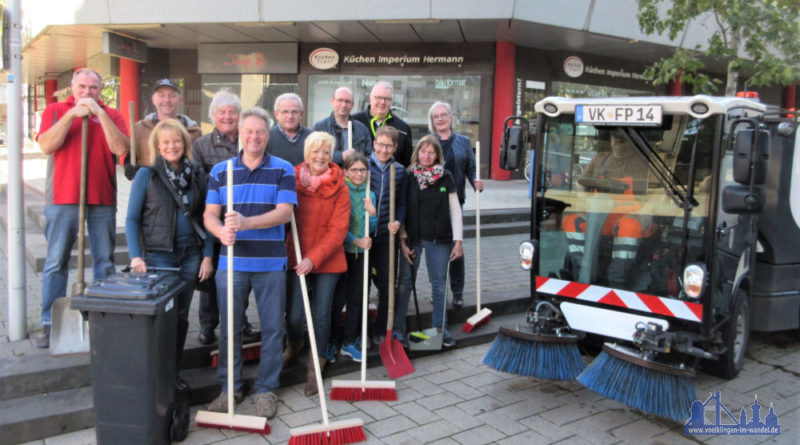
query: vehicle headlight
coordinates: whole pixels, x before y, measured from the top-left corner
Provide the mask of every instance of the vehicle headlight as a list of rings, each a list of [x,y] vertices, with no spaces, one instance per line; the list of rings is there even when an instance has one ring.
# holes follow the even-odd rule
[[[702,295],[706,278],[706,269],[704,265],[700,264],[690,264],[684,269],[683,276],[683,289],[688,298],[697,299]]]
[[[533,243],[526,241],[521,243],[519,248],[520,262],[520,267],[525,270],[530,270],[533,265],[533,261],[535,250]]]

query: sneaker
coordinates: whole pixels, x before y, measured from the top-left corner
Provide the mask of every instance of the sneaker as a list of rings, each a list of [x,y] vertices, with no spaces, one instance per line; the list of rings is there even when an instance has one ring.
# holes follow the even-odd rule
[[[190,390],[190,386],[189,386],[188,382],[179,375],[177,375],[176,378],[176,382],[175,386],[177,391],[180,392],[185,392]]]
[[[463,305],[463,296],[461,295],[453,295],[452,302],[452,306],[455,308],[461,308]]]
[[[213,328],[201,328],[200,332],[198,335],[198,340],[200,344],[204,345],[208,345],[214,342],[216,338],[215,333]]]
[[[43,325],[43,330],[41,335],[37,341],[36,347],[46,349],[50,347],[50,337],[51,325]]]
[[[256,415],[270,419],[275,418],[277,411],[277,396],[271,392],[261,393],[255,395],[254,397],[256,408]]]
[[[456,343],[454,339],[455,338],[450,337],[448,338],[444,338],[442,343],[444,347],[454,347]]]
[[[208,407],[208,411],[221,412],[228,412],[228,397],[227,393],[223,391],[219,395],[219,396],[210,403]],[[241,390],[234,392],[234,403],[237,404],[241,402],[243,398],[243,392]]]
[[[329,343],[326,350],[325,355],[329,363],[335,363],[337,354],[338,352],[338,348],[336,344],[334,343]]]
[[[341,351],[342,355],[350,357],[354,362],[360,363],[362,359],[362,355],[361,351],[357,347],[355,342],[343,345]]]

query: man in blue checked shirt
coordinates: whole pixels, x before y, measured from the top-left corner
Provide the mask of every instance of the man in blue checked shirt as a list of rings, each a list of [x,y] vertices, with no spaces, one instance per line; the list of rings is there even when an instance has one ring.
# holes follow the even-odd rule
[[[233,160],[234,211],[222,213],[227,204],[227,162],[216,164],[209,173],[209,184],[204,217],[206,228],[226,246],[234,245],[233,265],[229,264],[226,254],[220,256],[216,276],[217,292],[221,323],[218,380],[224,391],[209,405],[208,410],[223,412],[227,411],[227,333],[227,268],[234,267],[234,302],[234,398],[237,404],[242,398],[242,375],[241,328],[245,301],[251,288],[254,292],[259,314],[262,344],[258,377],[254,387],[257,416],[272,418],[276,415],[277,397],[273,391],[278,387],[282,363],[282,326],[284,315],[287,259],[284,225],[290,221],[294,207],[297,203],[294,170],[291,164],[266,152],[269,135],[269,114],[261,108],[254,107],[241,113],[239,132],[241,151]]]

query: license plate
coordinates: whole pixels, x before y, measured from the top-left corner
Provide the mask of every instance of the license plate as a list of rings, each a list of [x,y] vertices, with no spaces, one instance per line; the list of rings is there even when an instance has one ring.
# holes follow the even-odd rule
[[[662,109],[660,105],[579,105],[575,107],[575,122],[579,124],[606,125],[652,126],[659,126],[662,122]]]

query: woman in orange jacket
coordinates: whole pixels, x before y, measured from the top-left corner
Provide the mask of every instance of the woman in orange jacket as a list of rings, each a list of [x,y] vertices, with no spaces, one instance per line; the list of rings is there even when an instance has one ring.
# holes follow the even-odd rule
[[[295,167],[298,204],[295,211],[302,258],[298,260],[295,256],[291,232],[287,241],[289,267],[295,271],[287,282],[287,323],[288,345],[284,354],[285,364],[302,349],[303,337],[304,310],[299,280],[299,275],[306,275],[310,296],[310,301],[317,349],[323,357],[319,358],[322,370],[328,360],[324,357],[329,338],[332,300],[338,276],[347,270],[343,244],[349,227],[350,199],[343,172],[332,160],[332,152],[335,142],[334,137],[324,132],[313,132],[306,138],[304,146],[304,162]],[[315,395],[317,391],[314,369],[310,359],[307,374],[306,395]]]

